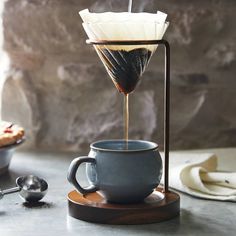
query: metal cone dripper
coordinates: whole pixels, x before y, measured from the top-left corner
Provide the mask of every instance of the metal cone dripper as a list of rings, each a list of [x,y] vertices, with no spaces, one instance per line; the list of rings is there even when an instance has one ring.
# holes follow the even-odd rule
[[[115,13],[111,12],[101,13],[90,13],[87,9],[80,12],[80,15],[83,20],[83,26],[90,40],[95,41],[125,41],[130,40],[131,42],[137,40],[161,40],[169,24],[166,20],[167,14],[158,11],[157,14],[143,13]],[[156,50],[158,44],[141,44],[143,45],[128,43],[130,45],[94,44],[94,46],[107,71],[116,87],[119,91],[125,94],[129,94],[134,90],[138,83],[153,54]]]

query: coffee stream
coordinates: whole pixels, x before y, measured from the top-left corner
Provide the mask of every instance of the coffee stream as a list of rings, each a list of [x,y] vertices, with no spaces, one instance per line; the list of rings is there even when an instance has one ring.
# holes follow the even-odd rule
[[[137,85],[140,80],[140,77],[144,71],[150,59],[152,52],[146,48],[142,47],[143,48],[136,48],[128,51],[123,49],[118,49],[116,50],[97,46],[96,48],[99,55],[105,66],[108,73],[112,79],[118,91],[124,93],[124,120],[126,147],[128,143],[129,114],[129,94],[135,89]]]
[[[128,143],[129,135],[128,137],[129,123],[129,94],[124,94],[124,114],[123,112],[124,116],[124,130],[125,138],[124,136],[126,143],[126,149],[128,149]]]

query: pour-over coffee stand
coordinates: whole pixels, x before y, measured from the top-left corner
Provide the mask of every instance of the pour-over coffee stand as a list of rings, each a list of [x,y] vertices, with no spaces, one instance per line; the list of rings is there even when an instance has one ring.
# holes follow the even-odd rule
[[[141,224],[158,222],[170,219],[179,215],[180,209],[180,198],[178,194],[169,190],[169,131],[170,109],[170,48],[169,43],[165,40],[139,40],[105,41],[95,41],[87,40],[88,44],[105,46],[109,45],[113,46],[118,45],[128,45],[164,45],[165,49],[165,65],[164,100],[164,187],[162,188],[158,187],[155,191],[142,202],[133,204],[117,204],[109,203],[101,196],[97,193],[91,193],[83,196],[74,190],[68,194],[68,199],[69,215],[78,219],[90,222],[112,224]]]

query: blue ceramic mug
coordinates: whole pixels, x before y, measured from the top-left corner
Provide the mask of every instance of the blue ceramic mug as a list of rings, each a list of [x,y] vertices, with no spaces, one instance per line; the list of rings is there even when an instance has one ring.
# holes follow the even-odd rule
[[[128,144],[123,140],[106,140],[94,142],[90,146],[91,149],[88,156],[78,157],[71,162],[68,172],[68,181],[75,187],[77,191],[84,195],[85,194],[97,191],[108,201],[118,203],[122,203],[137,202],[141,201],[153,192],[154,189],[159,185],[162,174],[162,161],[158,149],[158,145],[152,142],[140,140],[129,140]],[[86,188],[81,187],[81,186],[76,178],[76,171],[83,162],[87,163],[86,168],[87,177],[91,185]]]

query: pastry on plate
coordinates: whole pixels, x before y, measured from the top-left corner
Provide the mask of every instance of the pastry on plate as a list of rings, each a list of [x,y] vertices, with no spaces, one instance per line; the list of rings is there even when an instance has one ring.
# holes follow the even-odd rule
[[[1,121],[0,122],[0,148],[3,147],[13,144],[17,143],[18,142],[23,138],[25,133],[23,128],[15,124],[9,122]]]

